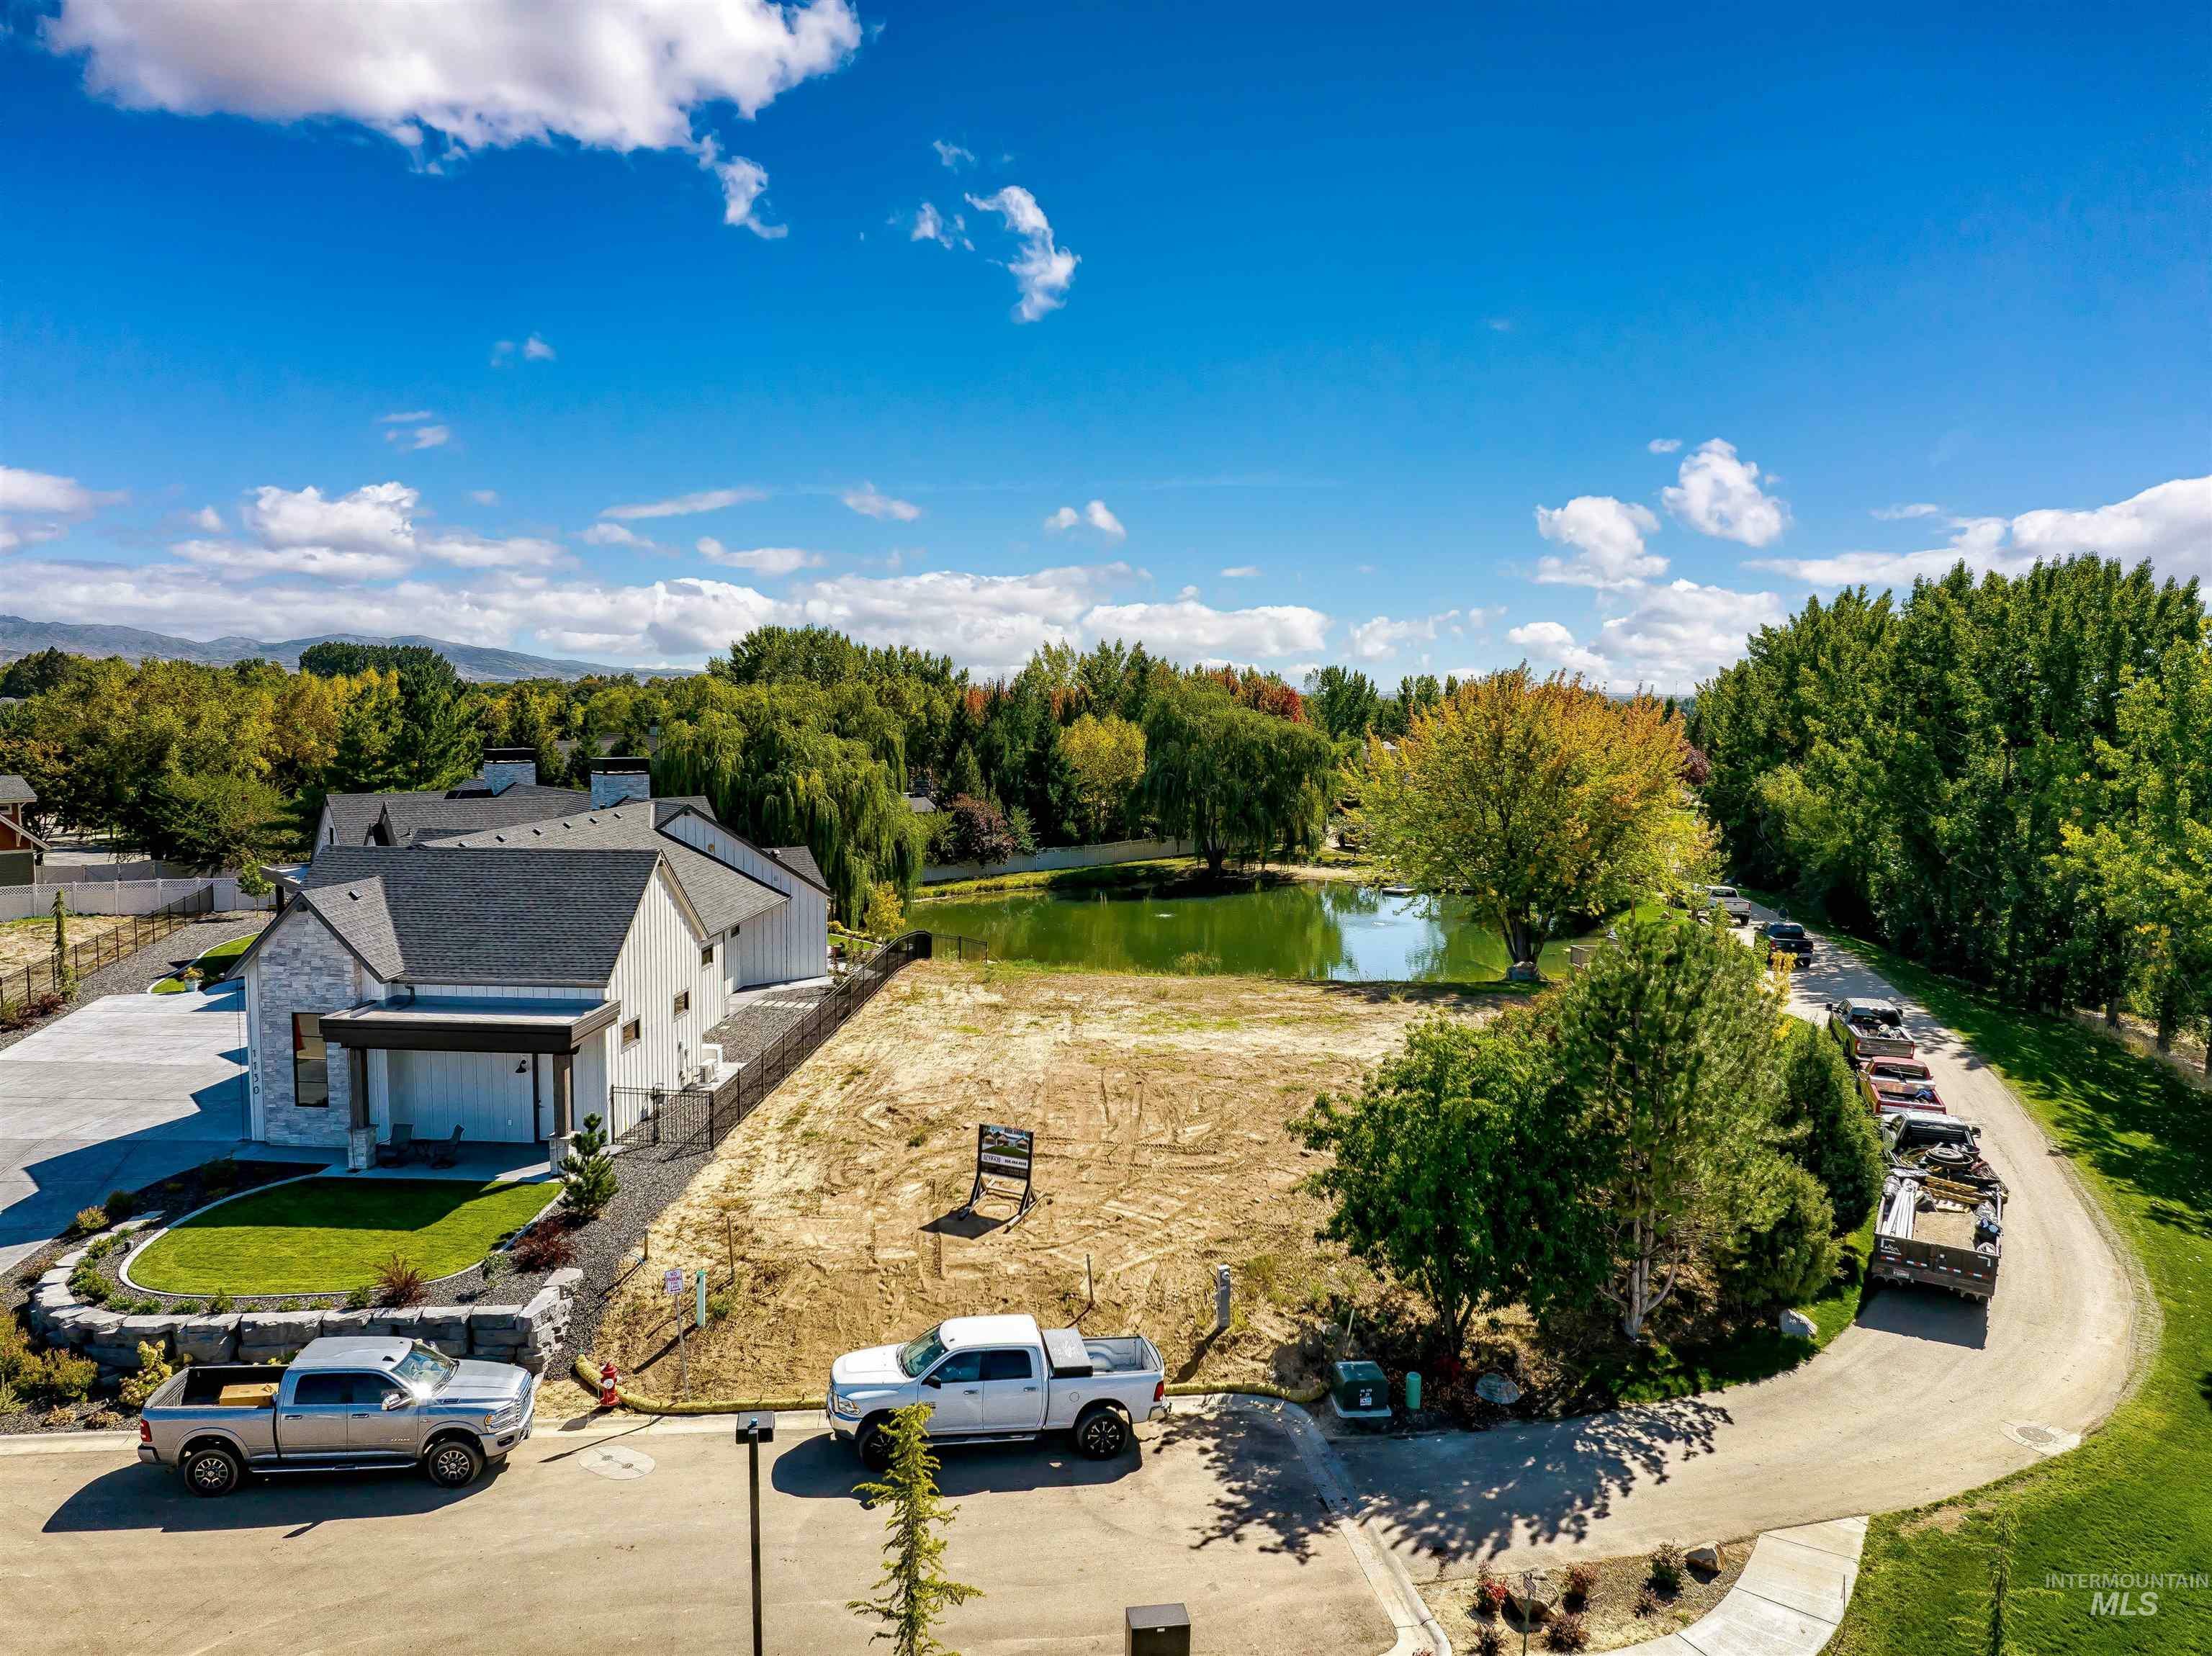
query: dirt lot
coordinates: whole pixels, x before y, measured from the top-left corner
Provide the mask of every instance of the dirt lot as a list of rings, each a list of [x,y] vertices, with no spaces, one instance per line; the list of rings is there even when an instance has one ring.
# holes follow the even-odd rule
[[[52,959],[54,929],[51,915],[0,923],[0,970],[10,966],[45,965]],[[72,913],[67,921],[67,934],[70,944],[87,943],[130,924],[130,916],[82,915]]]
[[[1174,1379],[1302,1381],[1316,1371],[1321,1331],[1336,1303],[1370,1301],[1377,1290],[1365,1272],[1314,1240],[1320,1204],[1296,1188],[1311,1163],[1285,1126],[1320,1090],[1347,1088],[1431,1009],[1480,1016],[1487,1003],[1456,993],[1218,977],[1126,976],[932,961],[908,969],[736,1133],[653,1228],[650,1261],[603,1325],[600,1346],[655,1393],[676,1393],[678,1368],[659,1272],[674,1264],[708,1268],[720,1313],[687,1353],[692,1397],[818,1392],[832,1357],[847,1349],[915,1334],[944,1316],[1009,1309],[1063,1320],[1085,1312],[1087,1256],[1097,1302],[1081,1320],[1094,1331],[1142,1331],[1161,1345]],[[1038,1206],[1018,1225],[964,1223],[948,1217],[968,1195],[979,1122],[1034,1128]],[[1235,1270],[1238,1310],[1229,1333],[1211,1341],[1212,1271],[1221,1262]]]

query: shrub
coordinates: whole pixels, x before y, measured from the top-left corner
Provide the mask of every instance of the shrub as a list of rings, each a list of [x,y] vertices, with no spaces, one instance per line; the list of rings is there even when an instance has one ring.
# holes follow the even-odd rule
[[[576,1255],[574,1242],[565,1226],[551,1223],[541,1223],[523,1233],[512,1246],[511,1253],[516,1268],[525,1272],[536,1272],[564,1268],[574,1264]]]
[[[368,1308],[374,1301],[374,1290],[373,1285],[365,1283],[356,1286],[349,1291],[343,1301],[343,1308],[350,1312]]]
[[[45,1352],[27,1380],[26,1392],[58,1409],[87,1398],[97,1377],[97,1364],[90,1359],[79,1356],[60,1348]]]
[[[84,1429],[93,1430],[112,1429],[121,1426],[124,1417],[113,1409],[102,1405],[94,1408],[83,1417],[82,1423]]]
[[[710,1293],[706,1302],[708,1322],[718,1322],[727,1319],[735,1310],[735,1295],[727,1289]]]
[[[205,1164],[200,1171],[201,1187],[204,1194],[210,1198],[228,1193],[239,1183],[240,1174],[234,1158],[223,1157]]]
[[[619,1190],[611,1156],[606,1152],[606,1138],[599,1115],[586,1115],[582,1130],[575,1137],[558,1170],[564,1187],[563,1204],[581,1221],[597,1217],[612,1201]]]
[[[234,1308],[233,1298],[228,1294],[217,1294],[210,1298],[207,1306],[208,1312],[212,1314],[223,1314],[230,1313]]]
[[[75,1234],[82,1236],[90,1236],[106,1228],[109,1222],[106,1209],[97,1206],[88,1206],[79,1210],[73,1219],[71,1228]]]
[[[1563,1601],[1571,1608],[1579,1609],[1586,1605],[1597,1584],[1598,1577],[1596,1568],[1588,1564],[1577,1564],[1568,1568]]]
[[[1651,1587],[1661,1595],[1671,1596],[1680,1589],[1684,1563],[1682,1552],[1678,1545],[1670,1542],[1662,1544],[1653,1552],[1649,1570],[1648,1580]]]
[[[149,1342],[142,1342],[137,1345],[138,1368],[125,1379],[119,1388],[119,1398],[125,1408],[140,1410],[153,1394],[175,1372],[167,1360],[162,1348]]]
[[[110,1192],[102,1206],[105,1215],[110,1223],[118,1222],[130,1217],[137,1210],[137,1199],[134,1192],[119,1189]]]
[[[1506,1650],[1505,1635],[1500,1628],[1494,1623],[1479,1623],[1473,1647],[1475,1656],[1504,1656]]]
[[[1640,1587],[1634,1605],[1634,1611],[1639,1617],[1648,1617],[1656,1613],[1660,1608],[1661,1602],[1658,1595],[1652,1586],[1647,1583]]]
[[[1589,1636],[1583,1615],[1569,1611],[1554,1618],[1547,1625],[1544,1636],[1547,1649],[1561,1652],[1578,1652],[1586,1648]]]
[[[99,1260],[124,1245],[127,1238],[118,1233],[111,1233],[96,1238],[88,1243],[84,1252],[85,1262]]]
[[[37,1361],[25,1330],[13,1315],[0,1314],[0,1391],[11,1388],[24,1379]]]
[[[427,1284],[421,1270],[414,1261],[396,1252],[376,1267],[374,1280],[374,1303],[381,1307],[399,1307],[420,1304],[426,1298]]]
[[[1833,1233],[1834,1210],[1820,1180],[1796,1162],[1773,1157],[1764,1172],[1779,1200],[1779,1210],[1766,1228],[1747,1231],[1736,1237],[1723,1264],[1723,1275],[1729,1294],[1746,1302],[1759,1305],[1805,1303],[1819,1296],[1834,1278],[1842,1253]]]
[[[165,1308],[178,1314],[187,1315],[198,1315],[205,1308],[202,1301],[197,1299],[185,1299],[172,1302]]]
[[[1504,1581],[1486,1574],[1478,1587],[1478,1601],[1483,1614],[1494,1617],[1503,1613],[1509,1596],[1509,1588]]]
[[[112,1290],[106,1279],[84,1265],[81,1265],[68,1280],[70,1291],[79,1301],[95,1305],[104,1305],[110,1298]]]
[[[514,1267],[514,1263],[510,1254],[505,1251],[495,1250],[486,1255],[480,1266],[483,1281],[488,1288],[511,1274]]]

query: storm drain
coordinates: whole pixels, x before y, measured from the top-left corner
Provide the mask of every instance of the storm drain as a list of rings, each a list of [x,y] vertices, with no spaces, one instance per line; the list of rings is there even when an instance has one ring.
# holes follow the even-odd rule
[[[2077,1446],[2081,1441],[2080,1435],[2043,1424],[2032,1422],[2011,1422],[2004,1428],[2005,1435],[2013,1441],[2040,1454],[2048,1456],[2063,1453]]]

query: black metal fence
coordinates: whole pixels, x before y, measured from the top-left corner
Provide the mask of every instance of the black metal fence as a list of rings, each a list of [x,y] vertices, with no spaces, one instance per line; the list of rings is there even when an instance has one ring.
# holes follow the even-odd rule
[[[127,922],[86,941],[70,946],[66,953],[66,973],[58,972],[55,959],[0,968],[0,1010],[25,1008],[42,996],[59,993],[61,976],[78,977],[122,959],[169,936],[199,916],[214,912],[215,895],[213,884],[145,914],[127,917]]]
[[[669,1160],[708,1152],[830,1037],[845,1024],[904,966],[957,944],[959,959],[988,958],[984,943],[916,930],[884,943],[856,965],[790,1026],[715,1088],[611,1089],[611,1103],[618,1123],[635,1109],[637,1118],[616,1136],[630,1153],[646,1152]]]

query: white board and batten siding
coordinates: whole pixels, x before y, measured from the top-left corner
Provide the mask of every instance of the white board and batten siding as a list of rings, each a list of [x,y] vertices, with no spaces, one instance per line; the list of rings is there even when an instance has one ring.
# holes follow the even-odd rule
[[[662,830],[786,895],[787,903],[742,925],[734,937],[726,940],[726,975],[732,990],[822,977],[827,971],[829,895],[782,864],[729,830],[692,812],[672,817]]]
[[[727,1003],[723,957],[730,940],[702,938],[663,878],[653,882],[644,895],[605,994],[620,1006],[616,1022],[592,1042],[600,1051],[599,1079],[587,1095],[585,1054],[580,1052],[574,1080],[578,1125],[587,1112],[586,1097],[596,1100],[592,1110],[608,1116],[611,1131],[619,1132],[635,1123],[635,1101],[609,1098],[612,1089],[679,1088],[699,1070],[708,1033],[722,1017]],[[702,961],[702,951],[710,941],[715,943],[713,964]],[[639,1027],[635,1040],[624,1040],[625,1028],[634,1021]],[[689,993],[689,1007],[680,1014],[675,1010],[677,997]]]

